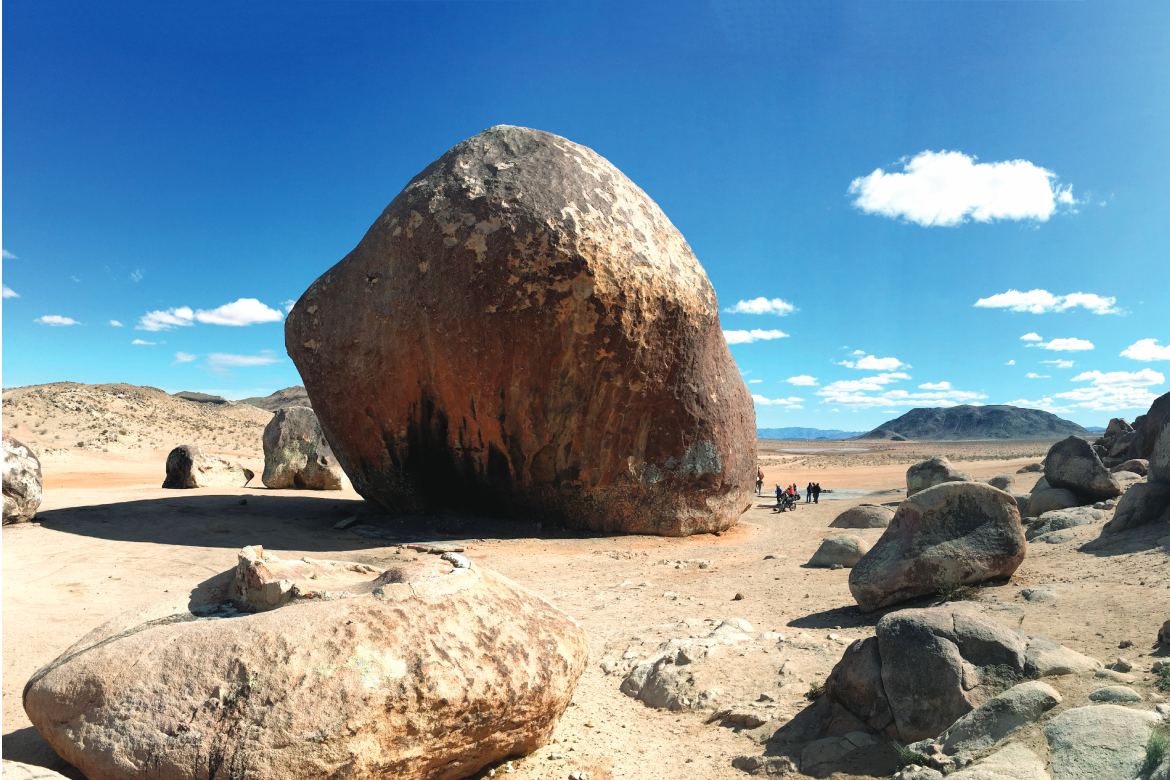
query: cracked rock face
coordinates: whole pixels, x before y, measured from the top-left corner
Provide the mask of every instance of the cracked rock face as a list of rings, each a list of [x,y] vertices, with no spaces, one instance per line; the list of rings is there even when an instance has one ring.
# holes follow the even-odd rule
[[[42,477],[40,461],[31,448],[6,434],[2,436],[3,446],[3,524],[31,521],[35,517],[42,500]]]
[[[310,408],[301,406],[278,409],[263,431],[263,443],[265,460],[262,481],[269,488],[328,490],[342,490],[341,470],[333,453],[321,430],[314,411]]]
[[[756,466],[754,407],[722,336],[714,290],[684,238],[650,198],[604,158],[587,148],[550,133],[498,125],[455,146],[416,176],[390,204],[354,250],[307,289],[286,320],[286,345],[302,376],[328,441],[358,492],[394,512],[453,507],[485,512],[531,512],[567,525],[612,532],[682,535],[726,529],[749,504]]]
[[[91,778],[160,777],[185,778],[463,778],[507,757],[526,754],[545,743],[568,703],[587,657],[584,634],[574,621],[531,592],[458,556],[393,556],[377,568],[354,562],[280,559],[255,546],[241,550],[239,567],[200,586],[190,600],[124,615],[92,632],[31,678],[23,703],[31,721],[56,752]]]

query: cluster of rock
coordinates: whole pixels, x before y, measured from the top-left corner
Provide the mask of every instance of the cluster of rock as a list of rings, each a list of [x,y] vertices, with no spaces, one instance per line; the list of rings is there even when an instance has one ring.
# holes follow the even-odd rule
[[[459,555],[396,556],[385,570],[348,562],[279,559],[258,548],[244,548],[237,567],[200,587],[191,599],[124,615],[90,633],[30,679],[23,698],[29,719],[56,752],[90,777],[158,776],[177,780],[213,777],[317,778],[326,776],[426,778],[465,778],[505,758],[527,754],[546,742],[569,701],[586,659],[585,635],[573,620],[533,593]],[[125,674],[126,659],[135,659],[134,674]]]
[[[1148,460],[1153,452],[1156,441],[1165,425],[1170,422],[1170,393],[1166,393],[1155,400],[1147,413],[1136,418],[1132,425],[1120,418],[1111,419],[1105,432],[1093,445],[1094,449],[1108,468],[1114,468],[1132,460]]]
[[[278,409],[263,431],[264,466],[262,481],[266,487],[276,489],[342,490],[342,471],[321,429],[314,411],[310,407],[292,406]]]
[[[192,445],[179,445],[169,453],[166,462],[166,474],[162,487],[166,489],[189,489],[205,487],[243,487],[254,477],[254,473],[249,469],[218,456],[204,454],[199,447]]]
[[[714,289],[683,237],[648,196],[596,152],[555,135],[520,127],[496,126],[457,145],[418,174],[385,210],[353,251],[311,285],[287,316],[285,340],[330,443],[358,493],[394,512],[456,506],[480,512],[526,512],[575,527],[611,532],[680,535],[725,530],[749,506],[756,465],[754,405],[722,335]]]
[[[1148,455],[1148,466],[1146,480],[1132,485],[1117,504],[1113,519],[1103,529],[1103,533],[1117,533],[1131,528],[1156,523],[1170,526],[1170,422],[1166,422],[1158,433]]]
[[[3,466],[2,479],[3,501],[2,519],[5,524],[31,521],[36,515],[42,500],[42,477],[40,461],[35,452],[28,446],[5,433],[2,437],[3,455]]]

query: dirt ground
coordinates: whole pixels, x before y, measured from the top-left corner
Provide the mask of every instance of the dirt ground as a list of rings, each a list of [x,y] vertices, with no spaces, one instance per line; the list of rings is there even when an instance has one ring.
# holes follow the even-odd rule
[[[801,709],[809,686],[824,679],[848,642],[868,635],[881,613],[864,615],[855,608],[847,587],[848,571],[804,568],[835,516],[851,505],[900,500],[906,465],[930,454],[947,453],[971,474],[984,479],[1040,460],[1048,443],[968,444],[761,442],[766,494],[777,483],[818,481],[837,492],[789,513],[773,514],[768,496],[756,500],[737,527],[723,534],[685,538],[567,536],[543,531],[536,524],[455,517],[390,519],[369,514],[357,494],[267,490],[262,487],[162,491],[164,451],[112,454],[68,451],[45,458],[45,498],[37,523],[3,528],[3,756],[72,773],[30,727],[20,703],[24,681],[92,627],[140,603],[183,590],[234,566],[238,548],[258,543],[284,557],[301,555],[377,563],[406,541],[462,540],[469,556],[544,595],[580,622],[589,636],[590,662],[551,744],[496,771],[520,778],[565,778],[577,770],[591,778],[744,778],[730,763],[739,754],[760,754],[765,736]],[[1105,545],[1096,540],[1100,525],[1077,527],[1075,541],[1060,545],[1035,544],[1010,584],[977,590],[973,604],[1008,625],[1047,635],[1104,661],[1122,654],[1135,662],[1136,687],[1154,697],[1149,654],[1159,626],[1170,616],[1170,558],[1151,533],[1130,535]],[[745,619],[768,641],[727,656],[714,682],[747,705],[766,693],[771,723],[749,731],[707,722],[710,712],[655,710],[619,692],[622,673],[605,673],[606,660],[644,657],[666,638],[692,636],[704,620]],[[1030,603],[1019,592],[1041,584],[1051,588],[1056,600]],[[800,648],[801,672],[785,678],[781,667]],[[344,531],[331,528],[338,520],[358,514],[359,522]],[[873,543],[881,530],[856,531]],[[825,452],[863,446],[860,452]],[[244,464],[261,471],[258,458]],[[1122,639],[1135,645],[1119,651]]]

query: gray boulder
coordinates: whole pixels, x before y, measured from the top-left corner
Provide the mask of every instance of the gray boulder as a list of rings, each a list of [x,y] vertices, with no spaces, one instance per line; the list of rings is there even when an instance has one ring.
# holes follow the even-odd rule
[[[950,780],[1051,780],[1044,761],[1026,746],[1016,743],[1010,743],[970,766],[945,776]]]
[[[1044,469],[1043,463],[1034,463],[1032,464],[1028,464],[1018,469],[1016,473],[1018,474],[1033,473],[1043,473]]]
[[[1027,546],[1018,510],[1011,496],[986,484],[975,482],[957,482],[938,485],[916,493],[901,504],[888,527],[875,545],[852,569],[849,579],[850,591],[864,612],[957,586],[1010,577],[1024,559]]]
[[[1102,531],[1103,535],[1114,534],[1148,524],[1170,522],[1170,483],[1158,482],[1139,482],[1131,486],[1123,495],[1118,503],[1112,520],[1105,525]]]
[[[2,523],[7,524],[31,521],[36,515],[42,500],[42,473],[39,459],[34,451],[28,446],[5,433],[2,437],[3,455],[2,489],[3,495]]]
[[[1084,503],[1078,496],[1071,491],[1063,488],[1056,488],[1048,487],[1046,483],[1033,489],[1027,503],[1028,513],[1033,516],[1038,516],[1046,512],[1078,506]]]
[[[342,471],[323,433],[313,409],[301,406],[278,409],[263,431],[264,465],[262,480],[268,488],[285,489],[342,490]]]
[[[987,483],[996,488],[1009,492],[1015,480],[1013,475],[1004,474],[994,476],[987,480]]]
[[[976,753],[990,747],[1031,723],[1039,720],[1042,715],[1062,701],[1061,695],[1049,684],[1039,681],[1028,681],[1016,685],[991,698],[956,721],[937,738],[943,752],[948,755]]]
[[[871,547],[864,539],[853,536],[833,536],[825,539],[806,565],[813,567],[839,567],[852,568]]]
[[[251,471],[217,456],[203,454],[199,448],[193,445],[182,445],[173,449],[168,455],[166,463],[166,475],[162,487],[168,489],[188,489],[204,487],[243,487],[253,476]]]
[[[1028,676],[1036,677],[1055,676],[1093,672],[1103,668],[1100,661],[1077,652],[1046,637],[1028,635],[1026,639],[1025,669]]]
[[[1147,413],[1136,418],[1133,425],[1136,436],[1135,440],[1131,446],[1129,457],[1150,459],[1158,436],[1163,428],[1170,422],[1170,391],[1155,399]]]
[[[1068,489],[1082,499],[1083,504],[1118,496],[1121,492],[1120,485],[1104,466],[1099,457],[1087,441],[1076,436],[1069,437],[1052,445],[1045,459],[1045,479],[1050,486]]]
[[[1110,469],[1111,473],[1128,472],[1136,474],[1140,476],[1146,476],[1148,472],[1149,461],[1145,459],[1129,459],[1117,465]]]
[[[1163,426],[1156,439],[1148,461],[1148,476],[1151,481],[1170,482],[1170,421]]]
[[[954,468],[947,458],[939,456],[925,460],[911,466],[907,471],[906,476],[908,497],[933,486],[950,482],[973,481],[972,477]]]
[[[1099,522],[1105,519],[1106,512],[1089,507],[1082,506],[1046,512],[1038,517],[1035,522],[1029,525],[1026,531],[1026,538],[1030,541],[1040,536],[1053,531],[1058,531]]]
[[[1096,702],[1125,703],[1129,703],[1141,701],[1143,697],[1137,691],[1130,687],[1125,685],[1113,685],[1097,689],[1090,693],[1089,700]]]
[[[894,514],[894,510],[889,507],[869,504],[863,504],[846,510],[836,517],[829,526],[835,528],[884,528],[888,526]]]
[[[1066,710],[1053,717],[1045,726],[1044,733],[1049,746],[1051,770],[1054,780],[1104,780],[1109,777],[1124,780],[1135,778],[1145,758],[1147,742],[1152,730],[1161,720],[1157,714],[1110,704],[1101,704]]]

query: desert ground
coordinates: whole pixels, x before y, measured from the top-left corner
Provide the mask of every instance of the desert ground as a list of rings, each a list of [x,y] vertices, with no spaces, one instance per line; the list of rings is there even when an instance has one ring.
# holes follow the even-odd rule
[[[234,565],[238,548],[258,543],[284,557],[309,556],[377,563],[407,543],[439,540],[461,544],[469,557],[542,594],[578,621],[588,634],[590,662],[550,745],[488,772],[523,778],[664,778],[743,778],[732,758],[762,752],[766,738],[808,704],[804,694],[823,681],[849,641],[867,636],[883,613],[862,614],[847,588],[848,571],[804,567],[840,511],[860,503],[898,502],[904,494],[906,466],[930,455],[943,454],[982,480],[1040,460],[1050,442],[759,442],[759,457],[766,476],[764,492],[728,533],[681,538],[584,536],[548,530],[529,518],[504,521],[462,516],[391,518],[372,513],[356,493],[270,490],[258,484],[232,489],[162,490],[166,447],[153,445],[182,434],[144,418],[136,429],[97,449],[66,441],[60,414],[32,411],[6,396],[6,425],[43,452],[44,500],[36,522],[3,528],[3,756],[78,776],[41,739],[22,712],[21,693],[27,679],[92,627],[134,606],[194,587]],[[1136,686],[1149,700],[1158,700],[1147,656],[1170,601],[1170,558],[1151,534],[1131,533],[1107,544],[1096,541],[1100,525],[1077,527],[1071,544],[1031,544],[1026,560],[1008,584],[976,589],[968,595],[971,605],[1010,626],[1045,635],[1102,660],[1123,654],[1135,662]],[[667,639],[707,635],[721,620],[748,620],[753,638],[702,669],[694,684],[722,709],[755,712],[762,723],[713,719],[711,709],[668,711],[650,707],[618,690],[626,671]],[[203,437],[204,449],[240,460],[259,474],[262,463],[258,432],[267,413],[236,410],[239,421]],[[772,485],[812,482],[835,491],[790,513],[773,513]],[[1065,676],[1051,681],[1075,707],[1091,680]],[[835,777],[888,776],[891,766],[847,767]],[[1051,593],[1046,601],[1028,601],[1020,592],[1041,585]],[[874,542],[882,529],[850,530]],[[1021,490],[1029,489],[1037,474],[1020,474]],[[341,531],[333,525],[356,515],[358,521]],[[1044,756],[1043,739],[1029,745]]]

